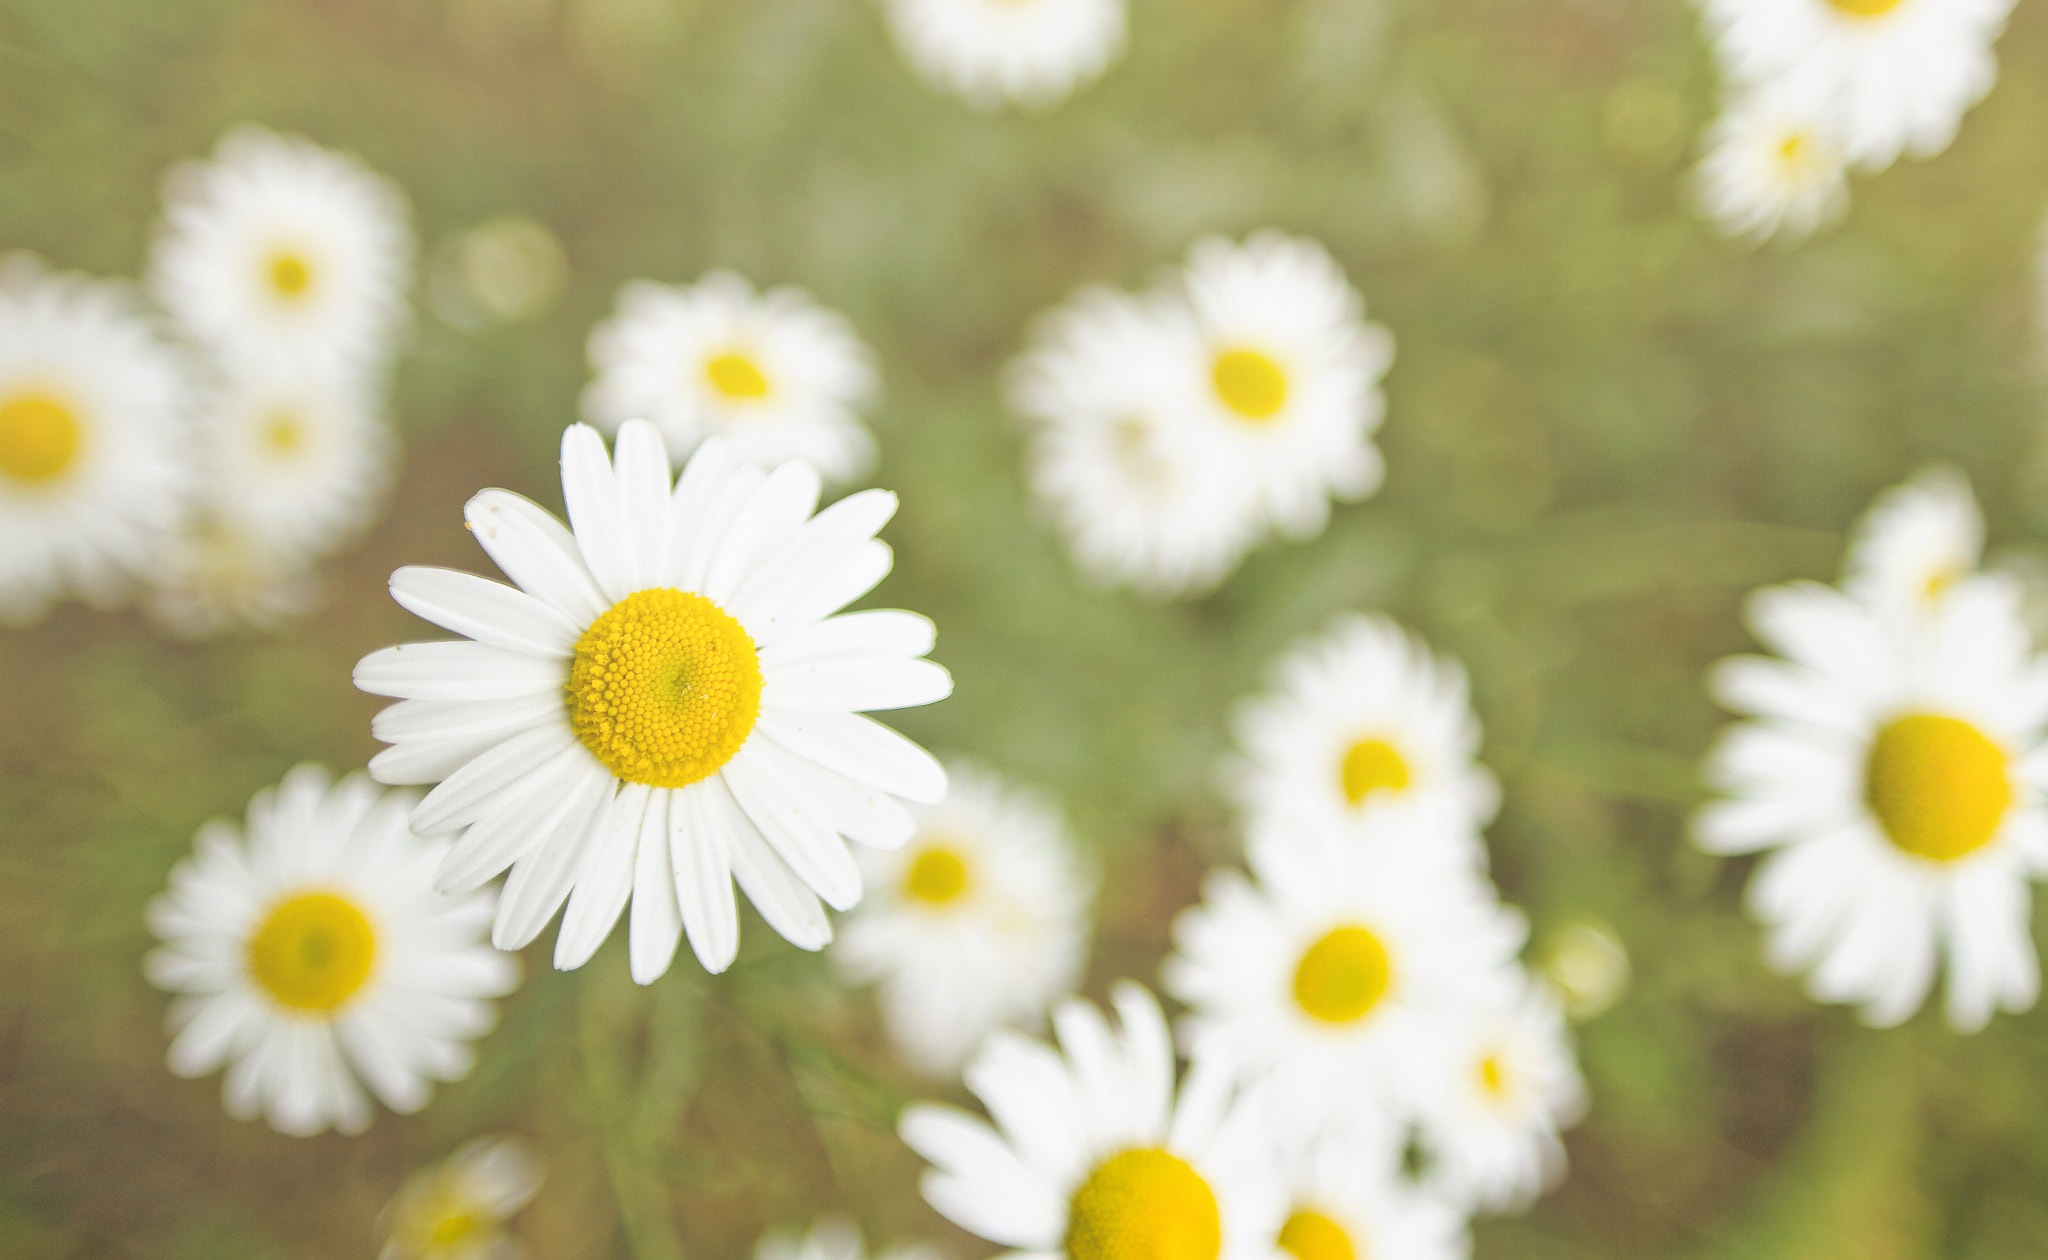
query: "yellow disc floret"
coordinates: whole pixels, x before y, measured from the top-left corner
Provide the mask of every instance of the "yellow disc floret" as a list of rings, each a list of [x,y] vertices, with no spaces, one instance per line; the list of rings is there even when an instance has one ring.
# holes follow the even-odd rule
[[[79,445],[81,426],[70,408],[43,393],[31,393],[0,400],[0,473],[19,482],[40,483],[56,478],[72,465]]]
[[[694,593],[664,587],[637,592],[620,601],[591,624],[576,645],[568,685],[571,726],[584,745],[619,778],[658,787],[682,788],[716,773],[743,746],[758,716],[763,677],[754,644],[741,626],[712,601]]]
[[[1160,1149],[1142,1148],[1124,1151],[1099,1165],[1072,1198],[1065,1250],[1072,1260],[1217,1260],[1221,1249],[1220,1213],[1214,1193],[1202,1176],[1180,1158]]]
[[[310,264],[296,253],[287,250],[275,253],[269,260],[268,278],[271,289],[280,298],[291,301],[303,298],[312,287],[313,275]]]
[[[1884,16],[1906,0],[1829,0],[1835,9],[1853,18],[1872,19]]]
[[[1350,925],[1333,929],[1310,946],[1297,965],[1293,981],[1293,994],[1300,1008],[1311,1017],[1328,1024],[1349,1024],[1364,1017],[1383,999],[1393,979],[1387,951],[1378,936],[1364,926]]]
[[[300,1011],[326,1013],[334,1011],[354,996],[368,979],[377,954],[377,935],[367,916],[351,900],[328,891],[296,895],[276,906],[247,945],[247,967],[258,985],[280,1004]]]
[[[754,400],[767,396],[770,387],[767,377],[751,357],[735,351],[729,351],[707,360],[704,370],[706,377],[714,388],[729,399]]]
[[[1887,836],[1900,850],[1928,860],[1946,862],[1964,857],[1991,842],[2012,802],[2013,792],[2005,751],[1970,723],[1949,716],[1917,714],[1896,719],[1879,731],[1869,750],[1865,779],[1865,800]]]
[[[1384,739],[1368,738],[1354,742],[1344,756],[1340,770],[1342,789],[1350,805],[1357,806],[1375,791],[1397,793],[1407,788],[1411,780],[1408,765],[1398,749]]]
[[[912,898],[936,905],[944,905],[957,899],[965,892],[970,881],[968,865],[955,851],[944,847],[934,846],[922,850],[912,863],[903,881],[904,892]]]
[[[1323,1213],[1310,1209],[1296,1209],[1283,1225],[1277,1241],[1279,1248],[1290,1253],[1297,1260],[1361,1260],[1347,1231]]]
[[[1255,421],[1267,420],[1280,410],[1287,398],[1288,382],[1283,370],[1270,357],[1256,350],[1232,349],[1217,355],[1212,368],[1213,385],[1218,395],[1226,405],[1243,418]]]

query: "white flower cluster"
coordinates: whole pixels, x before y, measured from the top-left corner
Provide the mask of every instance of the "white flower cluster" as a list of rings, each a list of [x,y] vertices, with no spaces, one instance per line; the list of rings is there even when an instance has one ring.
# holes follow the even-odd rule
[[[1083,83],[1100,75],[1124,50],[1127,31],[1126,0],[882,0],[886,18],[900,51],[931,86],[957,95],[975,108],[989,110],[1008,103],[1035,110],[1050,109]]]

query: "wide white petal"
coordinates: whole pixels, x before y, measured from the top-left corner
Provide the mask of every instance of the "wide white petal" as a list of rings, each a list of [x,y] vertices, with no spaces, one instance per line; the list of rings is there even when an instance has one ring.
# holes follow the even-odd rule
[[[471,498],[465,508],[465,520],[476,539],[506,575],[523,590],[557,609],[573,624],[586,626],[610,607],[584,562],[573,535],[556,518],[528,499],[506,490],[488,489]]]
[[[567,751],[578,748],[577,736],[565,723],[535,729],[510,738],[471,761],[426,795],[414,809],[411,824],[416,833],[429,837],[454,831],[478,818],[498,798],[515,788],[522,797],[533,791],[534,777],[546,767],[553,769],[561,787],[569,786],[568,770],[550,763],[565,760]]]
[[[708,973],[718,974],[728,968],[736,956],[740,928],[728,854],[736,841],[701,783],[675,792],[670,808],[669,850],[680,914],[693,951]]]
[[[588,757],[586,750],[571,745],[518,788],[501,796],[463,832],[441,861],[434,875],[434,887],[445,894],[462,894],[478,888],[537,846],[550,841],[562,824],[577,784],[584,780],[606,785],[615,782],[607,771]]]
[[[404,699],[462,701],[507,699],[561,690],[568,677],[564,662],[513,653],[477,642],[445,641],[403,644],[373,652],[359,661],[354,672],[355,685],[364,692]]]
[[[816,895],[779,858],[737,804],[720,774],[702,782],[708,804],[715,809],[731,843],[728,855],[734,879],[772,928],[797,947],[816,951],[831,941],[831,926]]]
[[[895,731],[871,719],[852,713],[780,713],[764,710],[757,720],[757,730],[789,751],[847,777],[920,804],[936,804],[946,796],[947,780],[943,766],[929,752]]]
[[[675,799],[674,791],[654,792],[644,813],[636,848],[631,919],[629,926],[629,956],[631,975],[637,984],[650,984],[669,969],[681,936],[681,918],[667,852],[669,814]]]
[[[557,939],[553,965],[562,970],[577,969],[587,962],[611,932],[631,895],[639,831],[651,790],[645,784],[623,783],[607,817],[605,831],[585,855],[583,867],[577,876]]]
[[[806,625],[763,646],[759,654],[764,673],[797,665],[843,659],[917,658],[927,654],[935,644],[935,628],[929,618],[902,610],[876,609],[843,614]]]
[[[788,752],[766,735],[748,744],[743,755],[760,760],[801,796],[834,831],[861,843],[885,849],[901,848],[916,832],[916,819],[888,793],[852,781],[809,760]]]
[[[629,585],[635,590],[664,585],[667,577],[671,522],[671,471],[660,431],[646,420],[627,420],[618,431],[614,454],[614,469],[629,565]]]
[[[406,566],[393,573],[389,586],[395,601],[419,617],[476,641],[524,655],[547,657],[569,657],[581,631],[555,608],[514,587],[455,570],[422,566]]]
[[[820,477],[809,464],[794,460],[777,467],[739,510],[713,556],[700,590],[703,595],[723,606],[761,560],[772,554],[798,532],[815,507],[820,491]]]
[[[581,775],[562,802],[560,820],[551,839],[535,847],[515,863],[500,896],[491,942],[499,950],[516,951],[535,939],[568,898],[576,874],[590,848],[602,840],[609,817],[615,782],[606,777]]]
[[[744,748],[719,773],[735,800],[774,850],[805,883],[835,909],[846,910],[858,902],[862,891],[858,867],[845,844],[817,809],[767,762]]]
[[[626,531],[611,463],[598,432],[585,424],[570,425],[563,434],[560,459],[566,509],[580,556],[609,605],[632,593],[636,568]]]
[[[765,671],[760,704],[765,708],[812,712],[859,712],[911,707],[942,700],[952,692],[952,677],[941,665],[925,659],[878,659],[821,661]]]

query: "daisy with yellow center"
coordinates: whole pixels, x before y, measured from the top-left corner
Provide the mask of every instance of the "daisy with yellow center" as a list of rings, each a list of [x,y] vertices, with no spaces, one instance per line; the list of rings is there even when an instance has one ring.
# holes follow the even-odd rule
[[[913,67],[935,88],[955,94],[979,110],[1014,104],[1030,109],[1049,109],[1082,85],[1096,78],[1123,53],[1127,34],[1126,0],[886,0],[885,12],[897,44]]]
[[[1123,981],[1112,994],[1121,1026],[1113,1031],[1095,1007],[1079,1000],[1064,1001],[1052,1012],[1059,1048],[1002,1029],[992,1034],[965,1073],[966,1086],[985,1104],[994,1125],[952,1107],[919,1103],[905,1110],[899,1129],[904,1141],[934,1166],[923,1177],[924,1198],[940,1213],[969,1232],[1038,1260],[1248,1260],[1268,1258],[1283,1214],[1266,1115],[1256,1100],[1237,1094],[1227,1067],[1201,1054],[1177,1092],[1173,1049],[1157,1002],[1142,987]]]
[[[412,1175],[384,1212],[388,1237],[378,1260],[515,1260],[524,1253],[504,1227],[507,1220],[530,1202],[539,1191],[545,1172],[536,1154],[515,1138],[485,1137],[464,1144],[440,1163]]]
[[[1275,1241],[1282,1260],[1465,1260],[1471,1253],[1464,1217],[1456,1209],[1411,1184],[1400,1168],[1401,1145],[1396,1131],[1366,1125],[1287,1150],[1281,1163],[1286,1175],[1289,1209]]]
[[[465,638],[395,647],[367,656],[355,669],[359,688],[401,700],[378,715],[372,732],[393,745],[370,763],[384,782],[435,784],[411,820],[420,834],[457,837],[435,880],[445,892],[469,891],[511,867],[492,936],[499,948],[521,948],[567,903],[554,960],[567,969],[587,962],[631,901],[630,955],[633,977],[646,984],[667,970],[683,932],[708,970],[729,966],[739,945],[734,878],[775,930],[803,948],[820,949],[832,936],[819,899],[844,910],[861,899],[863,878],[845,840],[898,848],[916,831],[903,800],[934,804],[945,795],[945,772],[925,751],[861,714],[943,699],[951,676],[924,658],[935,632],[925,617],[888,609],[834,615],[887,574],[893,556],[874,536],[896,508],[892,493],[864,490],[817,512],[819,475],[800,461],[764,473],[721,438],[703,444],[674,485],[659,431],[643,420],[622,425],[614,460],[593,428],[573,426],[563,435],[562,470],[569,528],[520,495],[487,489],[466,506],[468,528],[515,585],[443,569],[401,568],[390,585],[402,606]]]
[[[1824,108],[1782,86],[1737,91],[1713,126],[1705,143],[1706,151],[1694,175],[1694,202],[1721,235],[1759,241],[1775,236],[1796,243],[1841,219],[1849,204],[1846,161]]]
[[[363,1086],[395,1112],[416,1112],[430,1097],[431,1082],[460,1079],[474,1062],[470,1043],[494,1023],[492,1000],[517,984],[518,962],[489,948],[483,939],[493,908],[489,894],[444,898],[430,883],[447,845],[421,840],[405,825],[412,795],[386,792],[360,773],[333,783],[322,769],[307,764],[252,799],[244,831],[225,821],[210,822],[199,832],[196,854],[173,869],[168,890],[148,907],[149,925],[164,944],[145,963],[151,983],[180,995],[171,1007],[169,1066],[179,1076],[200,1076],[225,1067],[224,1100],[229,1114],[245,1120],[261,1115],[283,1133],[360,1132],[372,1117]]]
[[[994,1026],[1037,1023],[1046,1005],[1078,984],[1085,962],[1095,878],[1081,860],[1055,803],[972,763],[948,764],[949,792],[943,804],[916,809],[917,831],[901,850],[864,850],[859,854],[868,895],[847,917],[830,952],[841,975],[857,983],[877,983],[879,1003],[891,1038],[911,1064],[933,1075],[952,1075]]]
[[[1910,480],[1879,495],[1856,529],[1844,563],[1843,588],[1867,603],[1913,618],[1932,608],[1957,582],[1977,572],[1983,545],[1984,524],[1967,479],[1950,465],[1933,465],[1919,471]]]
[[[732,271],[713,271],[689,287],[633,281],[621,289],[613,316],[593,330],[587,347],[594,375],[580,403],[585,420],[609,431],[631,417],[653,420],[675,452],[686,455],[710,435],[724,435],[743,458],[769,467],[789,459],[806,459],[829,481],[842,484],[862,475],[874,462],[874,442],[858,413],[875,397],[877,377],[872,354],[846,319],[795,287],[759,291]]]

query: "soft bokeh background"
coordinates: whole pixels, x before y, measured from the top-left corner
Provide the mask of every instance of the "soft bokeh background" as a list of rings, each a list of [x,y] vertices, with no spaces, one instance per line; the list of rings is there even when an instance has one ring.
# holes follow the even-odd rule
[[[351,769],[376,750],[349,668],[366,650],[426,633],[382,589],[402,562],[489,569],[460,526],[471,492],[502,484],[559,507],[554,448],[584,377],[582,339],[629,277],[685,282],[715,264],[806,287],[853,318],[884,364],[878,483],[901,492],[896,572],[873,598],[931,613],[958,695],[899,720],[909,735],[1055,789],[1108,871],[1091,992],[1122,974],[1150,979],[1202,868],[1236,852],[1213,778],[1230,708],[1274,653],[1342,607],[1386,608],[1469,665],[1506,807],[1491,835],[1497,879],[1545,938],[1585,914],[1611,922],[1632,951],[1636,982],[1620,1005],[1579,1029],[1595,1109],[1570,1139],[1570,1180],[1530,1214],[1479,1228],[1481,1260],[1890,1260],[2048,1255],[2048,1010],[1960,1039],[1929,1016],[1878,1035],[1767,973],[1737,898],[1747,869],[1696,855],[1681,840],[1699,755],[1720,720],[1698,685],[1707,662],[1748,645],[1735,613],[1743,589],[1794,575],[1833,576],[1844,528],[1875,491],[1938,457],[1973,475],[1999,547],[2023,564],[2048,522],[2034,255],[2048,187],[2048,10],[2024,1],[1999,49],[2003,79],[1946,155],[1857,182],[1847,227],[1802,249],[1750,251],[1712,239],[1685,210],[1684,177],[1716,88],[1692,10],[1669,0],[1135,0],[1131,54],[1100,83],[1048,116],[978,115],[913,79],[867,0],[0,0],[0,244],[99,274],[139,272],[165,167],[249,119],[357,152],[407,188],[431,273],[395,401],[408,458],[392,511],[363,548],[333,566],[323,613],[289,634],[174,646],[134,616],[64,608],[34,629],[0,633],[0,1256],[345,1257],[374,1254],[376,1213],[406,1173],[480,1131],[520,1133],[543,1150],[552,1178],[519,1227],[535,1257],[739,1258],[764,1224],[850,1209],[878,1240],[934,1236],[964,1259],[989,1252],[923,1208],[891,1118],[908,1097],[953,1095],[894,1064],[867,1002],[749,915],[738,965],[708,980],[688,958],[649,990],[631,985],[617,938],[581,973],[552,972],[545,936],[474,1077],[357,1138],[292,1139],[221,1114],[217,1078],[178,1082],[163,1069],[165,999],[141,981],[142,910],[198,827],[307,757]],[[1200,234],[1274,225],[1326,241],[1395,336],[1384,491],[1307,546],[1268,546],[1214,597],[1169,607],[1084,588],[1026,500],[996,378],[1033,314],[1089,280],[1137,286]],[[544,273],[498,311],[472,229],[499,220],[491,241]],[[549,234],[568,262],[558,298],[545,300]]]

